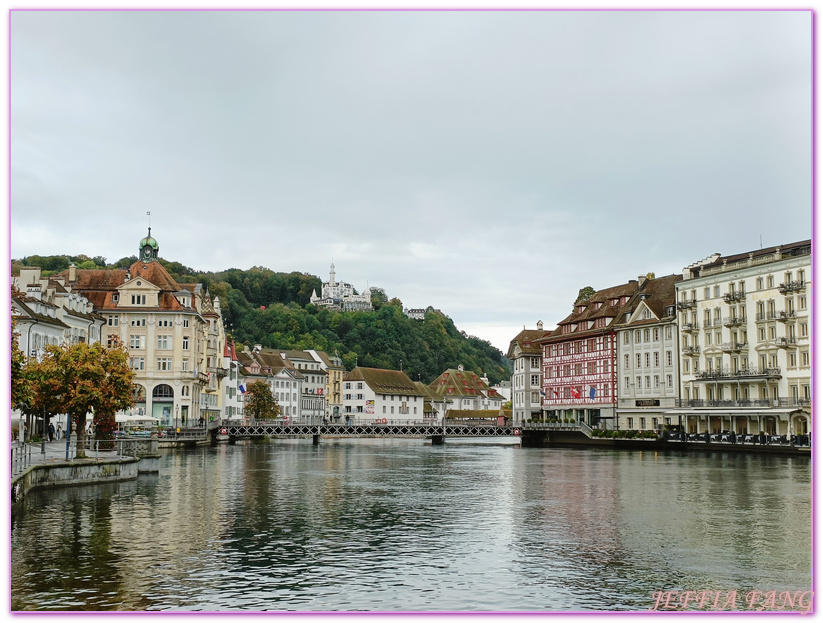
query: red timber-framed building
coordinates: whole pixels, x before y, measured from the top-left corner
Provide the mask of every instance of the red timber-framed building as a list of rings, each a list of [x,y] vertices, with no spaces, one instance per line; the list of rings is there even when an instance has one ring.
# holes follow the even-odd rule
[[[542,410],[545,419],[570,419],[593,427],[613,429],[616,423],[617,393],[617,339],[615,327],[630,310],[639,282],[632,280],[627,283],[598,291],[586,300],[576,302],[573,312],[558,324],[556,330],[535,341],[541,345],[543,350],[542,371]]]

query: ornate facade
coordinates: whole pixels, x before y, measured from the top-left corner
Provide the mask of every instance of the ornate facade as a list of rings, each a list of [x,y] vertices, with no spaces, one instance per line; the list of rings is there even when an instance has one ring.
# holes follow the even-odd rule
[[[373,309],[371,301],[371,290],[367,287],[363,294],[357,295],[352,284],[336,281],[334,264],[332,263],[330,269],[330,276],[329,281],[323,283],[320,297],[314,289],[310,298],[311,303],[317,305],[345,311],[369,311]]]

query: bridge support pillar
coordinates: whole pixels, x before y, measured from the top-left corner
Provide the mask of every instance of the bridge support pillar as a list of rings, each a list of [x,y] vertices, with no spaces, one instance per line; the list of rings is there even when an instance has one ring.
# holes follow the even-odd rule
[[[319,434],[315,434],[312,438],[313,440],[313,444],[314,446],[318,446],[319,444],[320,436]]]
[[[435,435],[437,436],[432,436],[432,446],[439,446],[444,445],[445,439],[445,437],[441,435]]]

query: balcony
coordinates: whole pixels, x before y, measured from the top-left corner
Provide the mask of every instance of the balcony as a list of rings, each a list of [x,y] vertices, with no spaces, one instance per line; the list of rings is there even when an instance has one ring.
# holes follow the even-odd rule
[[[796,321],[796,314],[793,310],[791,311],[783,311],[775,313],[774,319],[780,322]]]
[[[729,317],[723,319],[723,325],[726,327],[730,327],[739,326],[745,324],[745,319],[733,316]]]
[[[682,350],[683,354],[690,355],[696,355],[700,353],[700,347],[698,346],[686,346],[682,348]]]
[[[805,281],[789,281],[791,282],[783,283],[779,284],[778,290],[782,294],[797,292],[805,290]]]
[[[695,373],[696,381],[733,381],[751,379],[777,379],[781,378],[781,369],[778,367],[756,368],[752,367],[730,372],[726,369],[720,370],[698,371]]]
[[[724,294],[723,298],[724,302],[731,304],[745,299],[745,292],[741,291],[735,291]]]
[[[739,352],[747,348],[747,343],[742,343],[732,342],[730,343],[726,343],[722,344],[722,348],[723,352],[731,353],[734,352]]]
[[[775,345],[779,348],[791,348],[797,346],[797,340],[793,337],[782,337],[775,340]]]
[[[219,379],[226,377],[228,372],[226,369],[213,367],[209,367],[207,370],[208,374],[215,376]]]
[[[697,299],[690,299],[678,302],[677,303],[677,309],[680,310],[688,309],[696,307],[697,303]]]
[[[699,331],[699,323],[695,322],[691,323],[684,323],[683,326],[683,331],[691,333],[694,332]]]
[[[792,399],[764,400],[714,400],[692,399],[676,399],[676,407],[685,408],[704,408],[708,407],[721,408],[726,407],[747,408],[783,406],[781,402],[785,400],[787,401]]]

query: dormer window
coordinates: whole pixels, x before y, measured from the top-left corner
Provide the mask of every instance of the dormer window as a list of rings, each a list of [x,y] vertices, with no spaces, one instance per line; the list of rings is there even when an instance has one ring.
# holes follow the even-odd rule
[[[131,298],[131,304],[134,305],[145,305],[146,303],[146,296],[144,295],[132,295]]]

